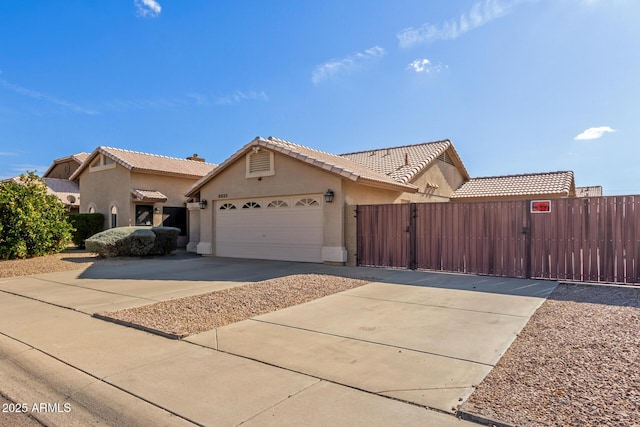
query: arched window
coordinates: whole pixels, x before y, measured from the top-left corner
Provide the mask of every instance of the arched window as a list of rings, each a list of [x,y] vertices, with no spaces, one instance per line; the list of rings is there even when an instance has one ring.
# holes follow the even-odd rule
[[[267,206],[268,208],[281,207],[288,207],[288,205],[285,201],[281,200],[273,200],[275,201],[271,201]]]
[[[90,205],[88,213],[92,214],[95,213],[95,207],[91,206]]]
[[[298,201],[295,206],[318,206],[319,204],[317,200],[310,198],[305,198]]]
[[[232,203],[225,203],[221,205],[219,209],[222,210],[231,210],[236,209],[236,206]]]
[[[117,208],[116,206],[112,206],[111,209],[111,228],[113,228],[117,227]]]
[[[253,202],[248,202],[244,204],[242,208],[245,209],[252,209],[259,208],[261,207],[259,203],[252,201]]]

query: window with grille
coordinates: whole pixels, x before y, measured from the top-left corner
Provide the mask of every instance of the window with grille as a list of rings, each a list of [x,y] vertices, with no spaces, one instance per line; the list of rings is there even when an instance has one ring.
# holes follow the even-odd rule
[[[259,203],[255,202],[247,202],[241,207],[244,209],[252,209],[259,208],[261,207]]]
[[[319,204],[317,200],[310,198],[305,198],[296,202],[295,206],[318,206]]]
[[[288,207],[288,205],[285,201],[281,200],[273,200],[275,201],[271,201],[267,206],[269,208]]]

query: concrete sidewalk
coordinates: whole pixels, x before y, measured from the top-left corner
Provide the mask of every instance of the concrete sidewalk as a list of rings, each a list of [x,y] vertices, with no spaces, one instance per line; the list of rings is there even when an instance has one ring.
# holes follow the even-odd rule
[[[0,384],[14,384],[14,399],[40,399],[17,373],[47,382],[50,396],[70,402],[77,410],[69,414],[43,414],[48,424],[66,424],[73,419],[85,421],[95,417],[110,425],[160,424],[235,425],[241,424],[272,425],[466,425],[450,415],[492,368],[534,311],[555,288],[556,283],[394,270],[341,267],[311,264],[208,258],[193,258],[176,261],[148,260],[135,264],[0,280],[0,363],[3,367]],[[93,312],[114,310],[241,285],[249,282],[299,273],[322,273],[376,278],[376,282],[349,291],[197,335],[182,341],[174,341],[89,317]],[[68,372],[75,372],[78,379],[61,388]],[[110,404],[122,410],[110,412]],[[27,361],[45,359],[41,364]]]

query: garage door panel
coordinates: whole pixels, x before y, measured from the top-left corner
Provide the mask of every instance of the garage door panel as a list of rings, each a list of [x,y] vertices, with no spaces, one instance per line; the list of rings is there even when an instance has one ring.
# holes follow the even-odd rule
[[[323,214],[321,205],[309,206],[294,206],[297,199],[277,198],[286,202],[288,206],[266,208],[272,199],[258,199],[227,201],[223,203],[232,203],[239,208],[231,210],[216,209],[216,256],[314,262],[321,262],[323,238]],[[241,209],[246,204],[259,204],[262,208]],[[316,194],[315,199],[320,199]]]

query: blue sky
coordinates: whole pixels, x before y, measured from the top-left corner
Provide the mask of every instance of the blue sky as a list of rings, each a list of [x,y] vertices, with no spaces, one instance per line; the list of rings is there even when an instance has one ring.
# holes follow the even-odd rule
[[[274,136],[335,154],[450,138],[473,177],[573,169],[577,186],[603,185],[605,194],[640,194],[640,169],[635,165],[640,152],[640,2],[636,0],[322,0],[192,1],[176,0],[60,1],[0,0],[0,179],[29,170],[44,172],[54,159],[82,151],[90,152],[101,145],[184,158],[195,153],[217,164],[256,136]]]

